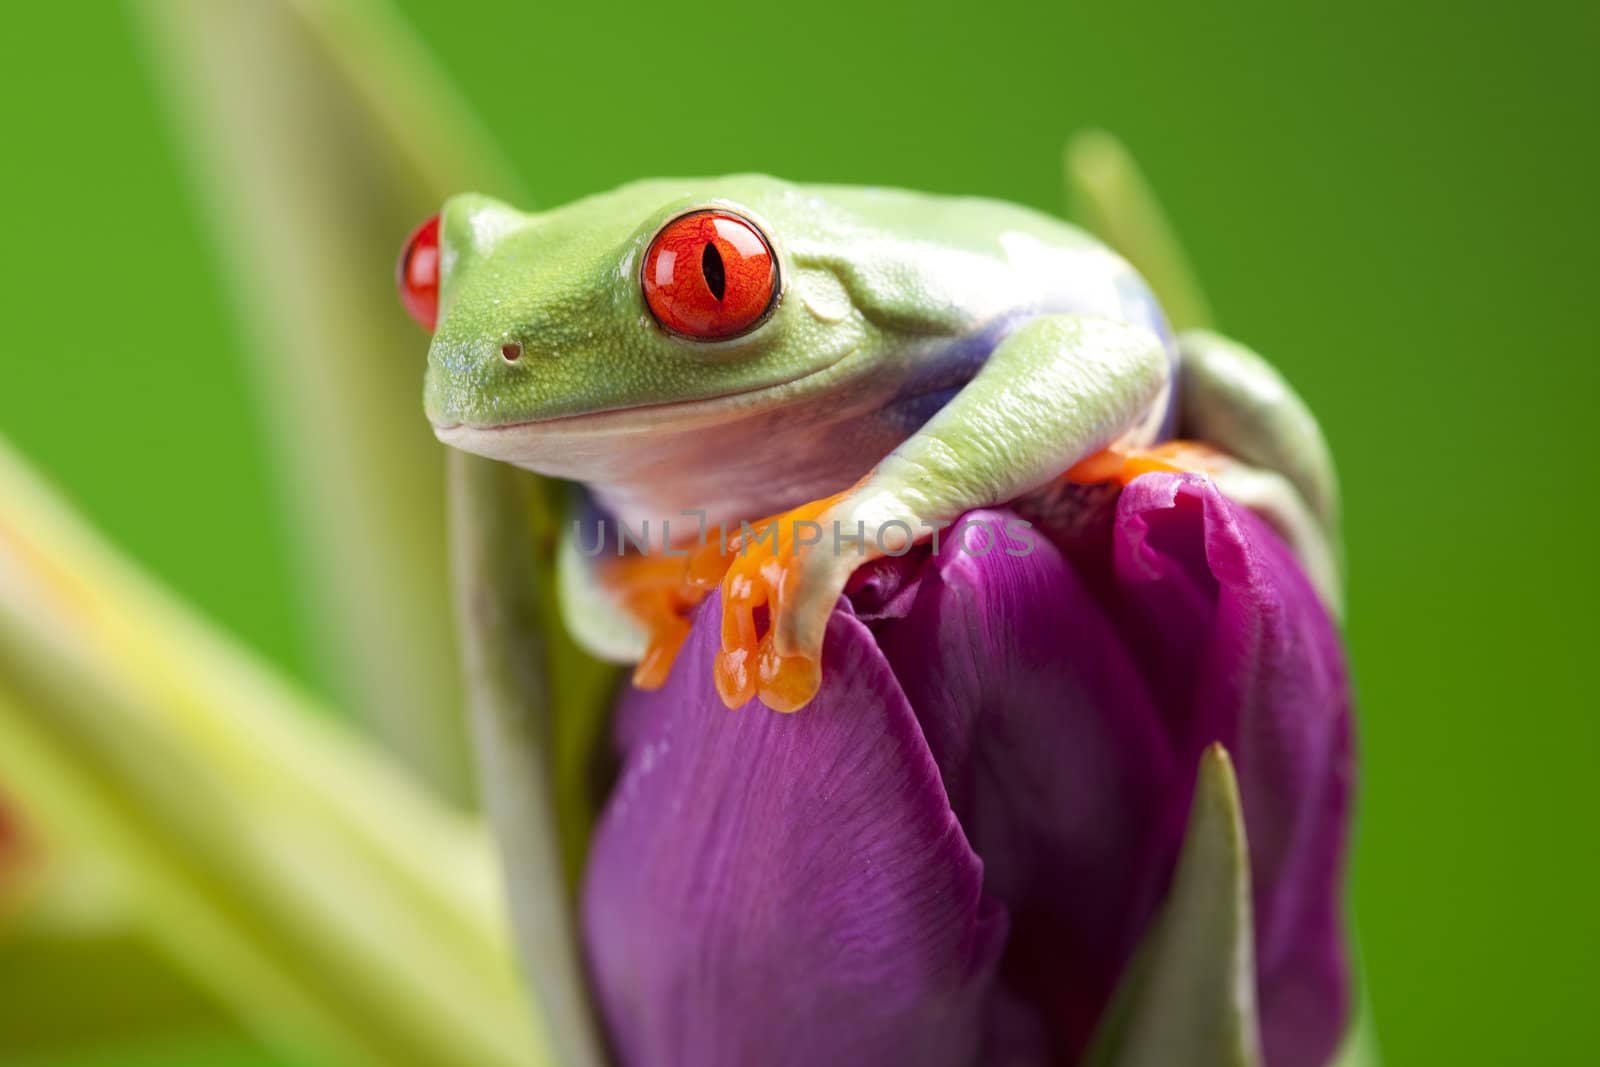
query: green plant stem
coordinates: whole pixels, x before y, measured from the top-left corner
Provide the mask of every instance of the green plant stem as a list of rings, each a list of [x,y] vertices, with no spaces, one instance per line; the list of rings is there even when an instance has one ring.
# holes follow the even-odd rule
[[[251,350],[298,535],[314,645],[343,705],[359,713],[412,766],[455,802],[469,803],[473,792],[449,618],[440,451],[421,412],[419,385],[427,339],[403,314],[393,293],[391,265],[409,228],[435,210],[448,194],[477,186],[510,191],[507,170],[428,54],[383,4],[364,0],[145,0],[135,5],[233,281],[236,302],[252,336]]]
[[[559,1061],[566,1067],[596,1067],[605,1062],[586,989],[567,890],[553,788],[552,689],[540,635],[547,629],[529,526],[530,495],[538,491],[535,479],[511,467],[455,452],[449,458],[452,541],[458,621],[464,653],[468,699],[487,813],[500,841],[514,931],[522,960],[549,1028]]]

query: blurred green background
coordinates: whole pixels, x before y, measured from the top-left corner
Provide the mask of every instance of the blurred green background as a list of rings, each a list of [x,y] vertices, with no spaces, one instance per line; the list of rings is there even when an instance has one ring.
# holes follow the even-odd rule
[[[1596,749],[1594,524],[1595,404],[1600,397],[1595,318],[1597,65],[1595,5],[1464,2],[1204,5],[921,3],[896,12],[857,2],[753,5],[401,3],[513,158],[539,204],[554,204],[643,175],[760,169],[799,179],[900,185],[1059,207],[1059,149],[1069,130],[1100,124],[1124,137],[1149,172],[1187,243],[1225,329],[1275,360],[1320,414],[1342,469],[1351,580],[1349,638],[1360,697],[1363,787],[1353,880],[1378,1028],[1389,1063],[1593,1063],[1597,948]],[[323,686],[298,608],[284,500],[220,264],[134,30],[118,5],[14,5],[0,49],[6,209],[0,428],[114,538],[217,618],[314,686]],[[93,1050],[51,1063],[270,1063],[220,1023],[123,1056]],[[421,377],[422,338],[414,351],[373,352],[372,375]],[[40,992],[71,996],[67,976],[40,969]]]

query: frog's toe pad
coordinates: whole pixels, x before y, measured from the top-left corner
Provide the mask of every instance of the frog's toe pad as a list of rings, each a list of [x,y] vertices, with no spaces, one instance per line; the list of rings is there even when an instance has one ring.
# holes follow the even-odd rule
[[[831,497],[808,504],[754,526],[733,548],[734,556],[722,580],[721,650],[714,668],[718,694],[728,708],[738,708],[757,696],[770,709],[786,712],[798,710],[811,700],[821,685],[820,640],[803,642],[799,649],[780,653],[776,634],[822,634],[834,598],[803,595],[809,577],[807,563],[815,552],[826,550],[819,519],[838,499]],[[823,611],[821,620],[793,618],[797,612]]]
[[[714,668],[715,683],[720,698],[729,709],[739,708],[757,695],[769,709],[781,712],[796,712],[813,698],[821,686],[821,668],[817,660],[805,655],[783,656],[776,651],[770,632],[758,641],[754,655],[745,647],[719,651]]]

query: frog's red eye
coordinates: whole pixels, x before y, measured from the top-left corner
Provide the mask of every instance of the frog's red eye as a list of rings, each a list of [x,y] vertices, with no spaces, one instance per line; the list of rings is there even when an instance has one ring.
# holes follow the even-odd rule
[[[706,340],[724,339],[746,332],[763,317],[772,305],[777,289],[777,262],[765,237],[751,222],[737,215],[719,210],[704,210],[673,219],[653,238],[644,260],[642,275],[644,295],[652,313],[664,328],[687,337]]]
[[[435,328],[437,315],[440,255],[438,235],[440,216],[434,215],[419,225],[407,239],[397,265],[396,280],[402,302],[407,312],[424,328],[431,331]]]

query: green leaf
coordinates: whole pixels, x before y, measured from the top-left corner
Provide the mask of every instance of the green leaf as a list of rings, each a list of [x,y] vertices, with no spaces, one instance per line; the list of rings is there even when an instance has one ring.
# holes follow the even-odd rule
[[[0,870],[0,1063],[13,1064],[30,1054],[55,1055],[65,1048],[133,1043],[183,1033],[228,1031],[231,1021],[214,996],[152,945],[130,914],[125,890],[103,863],[93,864],[93,858],[30,842],[26,871]],[[20,886],[5,885],[8,876],[22,875]],[[12,889],[21,890],[9,904],[6,899]]]
[[[9,451],[0,446],[0,778],[49,842],[104,863],[126,888],[129,915],[165,954],[268,1041],[342,1062],[449,1067],[458,1063],[527,1067],[546,1061],[511,960],[488,845],[476,824],[438,802],[386,758],[176,601],[93,534]]]
[[[1073,137],[1064,154],[1064,169],[1069,201],[1075,217],[1136,267],[1151,286],[1175,331],[1205,327],[1212,321],[1209,305],[1178,239],[1148,182],[1122,142],[1107,132],[1092,129]]]
[[[1262,1067],[1256,1008],[1248,850],[1236,781],[1229,757],[1221,745],[1212,745],[1202,756],[1186,836],[1166,903],[1128,970],[1095,1039],[1087,1062],[1093,1067]]]

